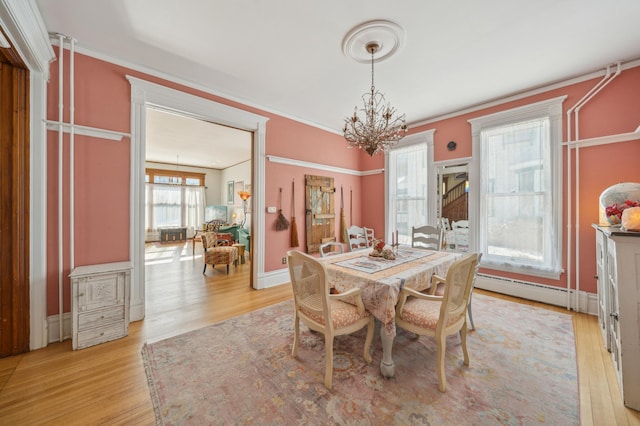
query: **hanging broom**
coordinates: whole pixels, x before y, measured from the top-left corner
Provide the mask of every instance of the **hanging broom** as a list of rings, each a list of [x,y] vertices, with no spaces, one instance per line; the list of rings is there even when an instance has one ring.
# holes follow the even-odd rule
[[[279,209],[278,217],[275,224],[275,229],[276,231],[280,231],[288,229],[289,225],[289,223],[282,213],[282,188],[279,188],[279,198],[278,202],[279,206],[278,205]]]
[[[295,218],[295,179],[293,179],[292,184],[292,209],[291,230],[290,243],[290,247],[298,247],[299,245],[298,237],[297,226]]]

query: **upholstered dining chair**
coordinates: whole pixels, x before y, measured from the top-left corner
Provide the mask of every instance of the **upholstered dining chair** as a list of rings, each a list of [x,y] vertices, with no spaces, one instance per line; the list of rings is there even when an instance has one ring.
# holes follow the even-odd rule
[[[477,261],[474,272],[473,280],[469,297],[469,301],[467,309],[468,318],[471,330],[475,330],[472,313],[472,297],[476,282],[482,256],[482,253],[478,253]],[[440,296],[444,295],[444,290],[445,280],[438,276],[433,275],[432,278],[432,284],[427,292],[430,294],[434,294]]]
[[[465,365],[469,366],[469,358],[466,341],[467,331],[467,317],[466,312],[469,300],[477,259],[477,254],[473,253],[453,263],[449,268],[445,279],[434,275],[435,279],[445,281],[443,296],[428,295],[406,287],[401,290],[399,300],[396,309],[396,325],[420,336],[431,336],[435,338],[437,347],[437,371],[440,391],[445,393],[447,385],[445,371],[445,363],[446,341],[447,336],[460,332]],[[437,285],[433,281],[432,286]]]
[[[320,245],[319,250],[321,257],[326,257],[331,255],[340,254],[344,252],[344,245],[341,243],[333,241],[329,241],[331,242],[324,243]]]
[[[348,247],[349,251],[360,250],[368,247],[367,242],[365,228],[353,225],[347,228],[347,236],[349,244]]]
[[[331,294],[325,266],[315,258],[299,251],[292,250],[287,252],[288,266],[294,298],[294,339],[292,349],[292,357],[297,358],[300,338],[300,321],[310,329],[323,334],[325,338],[325,385],[328,389],[332,389],[333,357],[333,344],[335,336],[350,334],[367,326],[367,333],[364,344],[364,358],[367,363],[371,362],[372,358],[369,352],[374,332],[374,317],[364,308],[359,287],[340,294]]]
[[[412,231],[411,246],[414,248],[422,248],[435,250],[439,250],[442,248],[443,232],[442,228],[428,225],[423,225],[425,226],[412,227]]]
[[[237,265],[238,251],[237,247],[230,246],[227,240],[218,238],[218,233],[214,232],[205,232],[201,235],[204,251],[203,257],[204,261],[203,275],[206,271],[206,268],[208,264],[212,265],[215,269],[215,265],[223,264],[226,265],[226,271],[228,275],[231,264]]]

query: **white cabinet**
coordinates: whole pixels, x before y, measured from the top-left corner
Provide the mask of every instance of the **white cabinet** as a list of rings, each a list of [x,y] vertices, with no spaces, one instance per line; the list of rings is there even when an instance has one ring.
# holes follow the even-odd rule
[[[621,232],[620,228],[596,227],[597,262],[600,262],[600,256],[604,254],[604,259],[598,265],[598,292],[603,291],[602,296],[598,294],[599,304],[601,299],[606,303],[602,310],[598,307],[599,316],[607,316],[599,319],[605,340],[611,354],[619,385],[625,405],[636,410],[640,410],[640,232]]]
[[[70,274],[72,290],[72,313],[73,349],[80,349],[123,337],[128,334],[130,281],[132,266],[130,262],[113,263],[78,267]]]
[[[608,291],[604,288],[607,284],[607,251],[606,238],[603,232],[598,231],[596,234],[596,277],[597,282],[598,318],[599,326],[602,333],[605,348],[610,351],[610,336],[609,332],[610,318],[609,302],[607,298]]]

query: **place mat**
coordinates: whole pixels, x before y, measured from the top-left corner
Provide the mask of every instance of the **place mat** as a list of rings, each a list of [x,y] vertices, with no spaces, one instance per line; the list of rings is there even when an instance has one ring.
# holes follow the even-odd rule
[[[339,261],[333,264],[366,273],[373,274],[386,270],[399,265],[427,257],[437,253],[436,251],[422,250],[414,250],[403,248],[399,248],[395,260],[389,260],[382,257],[376,257],[368,255],[369,250],[363,250],[365,254],[360,256]]]

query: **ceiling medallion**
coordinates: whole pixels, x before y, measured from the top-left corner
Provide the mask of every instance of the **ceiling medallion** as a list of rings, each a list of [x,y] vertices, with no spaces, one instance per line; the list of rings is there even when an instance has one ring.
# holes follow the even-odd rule
[[[374,80],[374,64],[376,59],[383,60],[389,57],[401,47],[402,41],[402,31],[400,27],[390,21],[371,21],[355,28],[349,32],[343,41],[343,53],[359,62],[365,62],[357,49],[361,49],[368,56],[371,63],[371,83],[370,92],[366,92],[362,96],[364,107],[359,110],[365,117],[361,119],[358,115],[359,111],[357,105],[352,116],[345,118],[344,135],[350,148],[356,147],[365,150],[370,156],[387,151],[404,137],[407,131],[405,115],[399,115],[394,107],[384,99],[384,95],[375,89]]]

